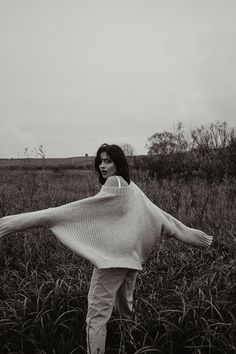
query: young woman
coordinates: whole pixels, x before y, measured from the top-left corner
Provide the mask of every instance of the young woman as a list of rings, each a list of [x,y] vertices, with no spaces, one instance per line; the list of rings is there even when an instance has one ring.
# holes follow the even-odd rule
[[[105,353],[106,325],[110,317],[115,301],[121,317],[127,319],[133,319],[133,294],[137,273],[155,246],[159,244],[160,236],[173,237],[188,244],[206,247],[212,243],[212,237],[199,230],[189,228],[170,215],[163,211],[151,202],[135,183],[130,180],[128,164],[122,149],[116,145],[104,144],[98,149],[95,160],[95,168],[99,176],[99,180],[102,185],[100,192],[95,196],[57,207],[30,213],[8,216],[0,219],[0,237],[18,231],[47,225],[51,230],[63,243],[82,256],[94,263],[94,270],[92,275],[88,297],[88,309],[86,321],[87,339],[87,351],[92,354]]]

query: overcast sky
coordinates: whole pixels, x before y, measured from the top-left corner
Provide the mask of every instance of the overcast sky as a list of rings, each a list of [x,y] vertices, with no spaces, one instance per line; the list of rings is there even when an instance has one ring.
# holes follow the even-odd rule
[[[94,155],[99,145],[104,142],[121,144],[130,143],[138,154],[146,153],[145,144],[148,138],[157,131],[172,130],[178,121],[183,121],[185,129],[225,119],[233,127],[236,121],[236,0],[0,0],[0,118],[1,122],[0,135],[0,157],[23,157],[25,148],[32,150],[42,144],[48,157],[67,157],[87,154]]]

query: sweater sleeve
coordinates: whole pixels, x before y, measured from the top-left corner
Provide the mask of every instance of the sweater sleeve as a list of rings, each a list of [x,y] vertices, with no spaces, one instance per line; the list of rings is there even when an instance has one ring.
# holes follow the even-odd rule
[[[6,216],[0,219],[0,237],[2,237],[16,232],[38,227],[49,226],[50,222],[49,212],[47,212],[51,209],[47,209],[43,210],[32,212]]]
[[[213,240],[213,237],[207,234],[200,230],[188,227],[170,215],[164,212],[163,213],[166,217],[168,221],[164,226],[162,234],[168,236],[172,237],[178,240],[187,244],[189,244],[196,247],[206,247],[210,246]]]

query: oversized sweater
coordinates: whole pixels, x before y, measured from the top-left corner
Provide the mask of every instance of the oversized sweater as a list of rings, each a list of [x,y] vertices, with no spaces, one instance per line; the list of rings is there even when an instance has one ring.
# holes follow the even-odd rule
[[[155,247],[158,247],[161,236],[173,237],[179,240],[194,246],[201,246],[206,247],[210,245],[212,241],[212,236],[207,235],[203,232],[186,226],[182,223],[153,204],[133,181],[128,186],[119,188],[103,185],[99,193],[94,196],[57,207],[48,209],[38,212],[31,213],[33,218],[41,218],[50,228],[53,233],[58,237],[61,242],[80,255],[90,261],[98,268],[102,268],[123,267],[141,270],[144,262]],[[7,223],[1,223],[4,218],[0,220],[0,237],[2,227],[2,235],[7,234]],[[8,224],[12,222],[8,219]],[[24,224],[20,229],[24,229]]]

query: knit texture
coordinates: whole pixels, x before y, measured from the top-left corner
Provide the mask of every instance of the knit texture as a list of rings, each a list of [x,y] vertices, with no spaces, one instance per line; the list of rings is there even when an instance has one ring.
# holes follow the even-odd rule
[[[206,247],[210,245],[212,241],[212,237],[199,230],[193,229],[186,226],[182,223],[153,204],[133,181],[126,187],[119,188],[103,185],[99,193],[92,197],[64,205],[59,207],[47,209],[46,212],[51,231],[61,240],[61,242],[80,255],[90,261],[98,268],[105,268],[122,267],[141,270],[143,264],[155,246],[159,246],[160,236],[174,237],[179,240],[194,246],[201,246]]]

